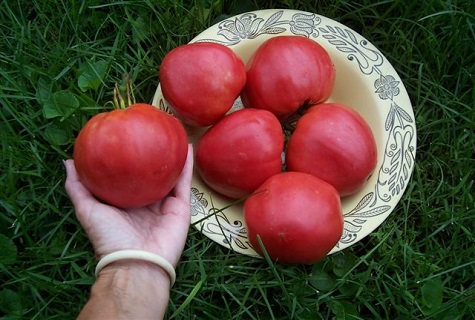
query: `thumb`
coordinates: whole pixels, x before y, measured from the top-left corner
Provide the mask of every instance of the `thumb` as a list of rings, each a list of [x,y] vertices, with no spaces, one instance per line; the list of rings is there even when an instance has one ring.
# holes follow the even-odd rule
[[[79,177],[75,168],[73,160],[69,159],[69,160],[64,161],[67,176],[65,184],[65,189],[73,204],[75,208],[78,215],[80,215],[88,211],[88,208],[92,205],[97,202],[97,201],[90,192],[86,189],[84,185],[80,182]]]

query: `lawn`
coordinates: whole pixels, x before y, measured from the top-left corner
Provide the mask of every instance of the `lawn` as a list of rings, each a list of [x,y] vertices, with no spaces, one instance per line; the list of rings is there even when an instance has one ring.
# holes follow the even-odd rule
[[[75,135],[88,119],[96,113],[110,109],[114,83],[122,84],[124,73],[131,75],[137,100],[151,103],[158,83],[157,71],[164,55],[173,48],[189,41],[206,28],[228,17],[252,10],[268,8],[289,8],[313,12],[341,22],[362,35],[378,48],[395,68],[405,85],[413,105],[417,129],[417,154],[413,175],[400,202],[384,223],[362,241],[313,265],[285,265],[269,263],[228,250],[205,237],[194,228],[190,230],[182,260],[177,269],[177,283],[172,289],[167,319],[475,319],[475,206],[474,202],[475,132],[475,2],[471,0],[413,0],[238,1],[211,0],[79,1],[4,0],[0,2],[0,182],[0,318],[5,319],[70,319],[75,317],[87,300],[96,262],[92,249],[76,218],[64,188],[65,172],[61,161],[71,157]]]

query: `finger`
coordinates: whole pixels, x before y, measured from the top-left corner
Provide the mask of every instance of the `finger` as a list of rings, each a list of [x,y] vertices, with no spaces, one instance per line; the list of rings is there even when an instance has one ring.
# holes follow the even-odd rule
[[[188,144],[188,152],[186,161],[183,169],[178,181],[174,188],[173,192],[175,197],[188,204],[190,200],[190,194],[191,184],[193,169],[193,148],[192,144]]]
[[[65,189],[71,200],[73,204],[76,209],[77,213],[82,212],[82,209],[96,201],[92,195],[84,186],[80,181],[76,170],[74,164],[74,160],[68,159],[70,160],[63,161],[66,169],[67,177],[65,184]]]

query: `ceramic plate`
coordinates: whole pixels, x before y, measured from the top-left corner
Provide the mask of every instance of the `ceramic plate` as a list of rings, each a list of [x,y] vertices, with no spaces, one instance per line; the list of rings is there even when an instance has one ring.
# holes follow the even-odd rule
[[[246,62],[258,46],[269,38],[280,35],[297,35],[307,37],[317,42],[327,50],[333,60],[336,70],[336,83],[334,91],[329,101],[344,103],[354,108],[369,122],[377,141],[378,151],[377,168],[363,190],[342,200],[344,216],[344,232],[339,242],[330,253],[333,253],[355,244],[376,229],[390,214],[398,203],[408,183],[413,169],[416,150],[416,131],[414,115],[408,94],[400,78],[390,63],[378,49],[359,34],[346,26],[326,17],[313,13],[291,10],[261,10],[238,15],[220,22],[207,29],[190,42],[215,42],[228,46]],[[203,234],[221,245],[243,254],[258,256],[249,243],[246,233],[246,226],[242,212],[242,203],[234,203],[214,192],[206,186],[195,171],[192,183],[192,223]],[[152,104],[163,109],[168,109],[159,85]],[[189,141],[195,145],[205,129],[188,129]],[[241,101],[237,99],[232,110],[242,108]]]

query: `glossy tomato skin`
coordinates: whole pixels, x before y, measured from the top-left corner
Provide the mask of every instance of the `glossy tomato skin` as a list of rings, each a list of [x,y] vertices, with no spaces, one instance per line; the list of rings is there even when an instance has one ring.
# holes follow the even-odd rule
[[[244,62],[228,47],[215,43],[201,42],[199,43],[191,43],[180,46],[170,51],[164,58],[160,67],[159,76],[162,93],[173,111],[184,123],[193,126],[208,126],[213,124],[223,117],[230,109],[243,88],[246,81],[246,74]]]
[[[313,40],[299,36],[277,36],[266,41],[259,47],[251,57],[246,66],[247,70],[247,82],[241,95],[244,106],[272,111],[281,121],[298,110],[302,105],[311,105],[326,101],[332,93],[335,81],[335,69],[332,61],[326,50]]]
[[[255,250],[262,255],[262,251],[258,241],[259,236],[267,252],[272,260],[284,263],[312,263],[322,259],[332,250],[342,236],[343,228],[343,218],[339,194],[334,187],[310,174],[295,172],[283,172],[270,178],[259,187],[255,194],[245,200],[243,212],[248,234],[248,238]]]
[[[375,169],[377,161],[377,148],[375,138],[369,125],[363,117],[346,105],[334,103],[325,103],[311,108],[298,120],[296,128],[289,140],[286,152],[286,165],[289,170],[304,172],[312,174],[333,185],[339,192],[342,197],[355,193],[361,189]]]
[[[73,158],[80,180],[91,193],[101,200],[115,206],[125,208],[141,207],[155,202],[167,195],[176,183],[183,168],[187,155],[187,137],[184,128],[176,118],[148,104],[136,104],[126,108],[98,114],[89,120],[79,133],[75,142]]]
[[[253,109],[241,109],[228,115],[206,131],[200,139],[197,146],[196,163],[198,172],[206,184],[215,191],[230,198],[238,199],[249,195],[269,177],[281,171],[284,139],[282,128],[277,118],[270,111]]]

